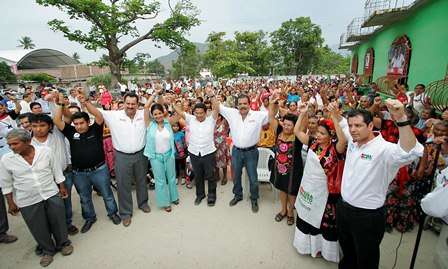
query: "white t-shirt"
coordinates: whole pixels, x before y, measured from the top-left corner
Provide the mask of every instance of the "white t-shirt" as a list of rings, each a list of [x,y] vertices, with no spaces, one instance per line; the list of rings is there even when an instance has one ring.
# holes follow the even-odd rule
[[[214,143],[214,127],[216,123],[216,119],[214,119],[212,115],[208,116],[201,122],[198,121],[195,116],[189,115],[191,114],[184,113],[189,130],[190,130],[188,151],[193,154],[197,156],[201,155],[202,156],[212,153],[217,150]]]
[[[157,154],[163,154],[169,151],[171,146],[170,142],[171,140],[171,136],[168,130],[165,129],[167,128],[163,128],[162,131],[157,130],[155,137],[156,145],[155,144],[156,150],[155,148]]]

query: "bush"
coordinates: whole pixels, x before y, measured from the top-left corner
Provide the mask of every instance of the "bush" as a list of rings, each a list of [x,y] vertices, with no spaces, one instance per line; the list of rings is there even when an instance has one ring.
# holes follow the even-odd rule
[[[1,61],[0,64],[0,82],[7,82],[5,83],[11,82],[15,82],[17,79],[14,73],[12,73],[10,67],[3,61]]]
[[[102,83],[107,87],[109,88],[112,83],[112,78],[111,74],[102,74],[100,75],[94,76],[89,79],[88,83],[97,86],[101,84]]]
[[[44,73],[39,73],[37,74],[22,74],[20,77],[21,80],[28,81],[32,81],[39,82],[39,83],[45,80],[45,81],[53,83],[57,83],[57,79],[54,77]]]

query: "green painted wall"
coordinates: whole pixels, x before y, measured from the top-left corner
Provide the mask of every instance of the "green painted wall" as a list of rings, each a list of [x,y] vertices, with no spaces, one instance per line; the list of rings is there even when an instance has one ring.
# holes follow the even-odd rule
[[[380,77],[385,76],[387,72],[388,58],[388,51],[391,45],[396,38],[404,34],[408,36],[410,41],[412,50],[410,59],[408,77],[408,84],[411,90],[419,83],[426,85],[434,81],[443,79],[447,70],[448,60],[448,0],[434,0],[419,9],[402,21],[389,26],[387,26],[370,39],[361,43],[356,47],[352,49],[352,55],[358,53],[359,64],[358,65],[358,74],[362,74],[365,54],[368,48],[373,47],[375,56],[373,75],[373,81]]]

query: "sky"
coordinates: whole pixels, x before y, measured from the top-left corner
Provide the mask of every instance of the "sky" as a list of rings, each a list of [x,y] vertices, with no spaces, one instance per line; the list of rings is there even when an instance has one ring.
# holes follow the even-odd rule
[[[341,0],[335,1],[323,0],[221,0],[192,0],[193,4],[201,11],[200,15],[201,25],[192,29],[187,37],[190,41],[204,43],[209,33],[214,32],[226,32],[226,38],[232,39],[235,31],[255,31],[262,30],[269,33],[279,28],[282,22],[299,17],[310,17],[313,23],[317,24],[321,27],[324,43],[332,47],[337,47],[341,35],[346,32],[347,26],[354,18],[363,16],[365,2],[361,0]],[[79,44],[68,40],[59,32],[53,32],[48,25],[47,22],[53,19],[62,19],[71,27],[75,29],[88,30],[90,24],[86,21],[79,21],[70,20],[66,14],[56,8],[39,6],[34,0],[0,0],[0,31],[1,37],[0,50],[15,50],[19,44],[19,39],[24,36],[29,36],[37,48],[49,48],[61,51],[71,56],[75,52],[81,56],[80,61],[84,63],[98,60],[106,51],[89,51]],[[171,50],[165,47],[157,48],[152,41],[148,40],[140,43],[128,51],[128,57],[132,58],[138,52],[151,54],[152,59],[168,54]],[[167,0],[158,0],[162,4],[163,10],[155,20],[136,23],[138,28],[142,33],[149,30],[153,23],[162,21],[168,17],[168,11]],[[121,42],[126,43],[133,39],[124,36]],[[171,5],[175,4],[177,0],[171,0]]]

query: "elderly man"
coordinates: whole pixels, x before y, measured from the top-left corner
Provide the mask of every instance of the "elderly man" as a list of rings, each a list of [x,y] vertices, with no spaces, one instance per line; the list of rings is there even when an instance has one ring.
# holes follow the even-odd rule
[[[64,201],[66,212],[66,224],[67,230],[70,235],[74,235],[79,232],[78,228],[72,224],[72,220],[73,212],[72,214],[71,192],[73,184],[73,174],[71,162],[69,155],[69,150],[63,135],[60,131],[55,128],[52,120],[49,115],[41,114],[40,114],[30,116],[30,122],[33,136],[31,143],[34,146],[42,146],[49,147],[56,158],[56,161],[62,169],[65,179],[63,183],[68,192],[68,196]]]
[[[239,94],[237,101],[237,109],[229,108],[220,103],[220,113],[228,120],[233,140],[232,159],[232,164],[234,171],[234,185],[233,189],[234,197],[228,205],[233,206],[243,199],[243,192],[241,180],[242,169],[245,165],[249,177],[252,208],[253,213],[258,212],[259,187],[257,169],[259,155],[257,145],[261,131],[263,125],[267,124],[269,121],[267,112],[253,111],[249,108],[250,101],[248,96],[244,94]]]
[[[384,235],[386,214],[384,204],[388,186],[394,178],[400,167],[411,163],[423,153],[423,146],[417,142],[416,138],[404,111],[404,106],[399,100],[387,99],[385,103],[399,130],[400,143],[396,144],[385,141],[380,134],[376,137],[373,131],[374,126],[372,114],[367,110],[353,110],[348,115],[348,122],[338,114],[338,119],[348,141],[347,156],[342,180],[341,197],[337,205],[337,226],[339,242],[343,253],[343,257],[339,264],[339,268],[378,268],[380,256],[380,244]],[[337,106],[337,104],[330,104],[330,106]]]
[[[143,110],[137,110],[139,97],[134,93],[129,93],[124,96],[124,110],[114,111],[98,111],[94,105],[89,102],[88,98],[83,102],[90,113],[94,115],[100,113],[103,115],[104,121],[110,128],[115,152],[115,169],[117,184],[119,212],[121,218],[124,226],[127,227],[131,224],[131,219],[133,212],[133,204],[131,191],[133,181],[135,179],[138,208],[148,214],[151,210],[148,204],[148,194],[146,182],[146,178],[148,163],[148,159],[142,154],[145,146],[145,138],[146,130]],[[83,90],[79,92],[85,95]]]
[[[43,255],[40,262],[41,266],[46,267],[53,261],[53,257],[59,250],[64,255],[69,255],[74,251],[69,240],[65,222],[64,204],[62,199],[67,197],[67,192],[63,184],[64,178],[62,173],[62,169],[52,153],[50,148],[31,145],[31,136],[25,129],[13,129],[6,137],[8,144],[13,152],[6,154],[0,162],[0,185],[8,203],[10,213],[15,216],[20,212],[31,233],[38,244],[42,249]],[[16,196],[13,200],[13,192]]]
[[[85,225],[81,228],[81,233],[87,232],[96,221],[96,216],[94,207],[92,201],[92,186],[96,187],[102,195],[108,216],[114,224],[118,225],[122,221],[117,213],[118,209],[110,185],[110,177],[105,160],[105,155],[103,147],[103,119],[102,115],[98,110],[95,116],[95,122],[89,126],[90,120],[89,115],[84,112],[76,112],[71,115],[71,119],[66,117],[64,122],[62,119],[62,115],[64,104],[57,102],[56,106],[54,122],[56,126],[64,135],[69,140],[73,167],[74,179],[74,183],[80,195],[83,218],[86,220]],[[78,96],[79,101],[84,102],[84,96]],[[64,99],[60,93],[59,100]],[[73,126],[69,124],[73,121]]]

